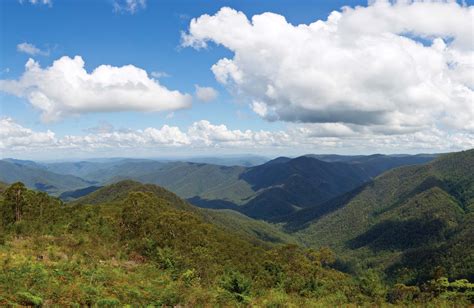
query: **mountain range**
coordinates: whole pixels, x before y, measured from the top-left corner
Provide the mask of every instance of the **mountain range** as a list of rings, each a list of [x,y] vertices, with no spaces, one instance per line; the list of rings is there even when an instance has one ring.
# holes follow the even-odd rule
[[[280,157],[256,166],[249,167],[236,165],[231,166],[203,163],[176,161],[159,161],[143,159],[118,159],[72,162],[45,163],[7,159],[2,161],[0,180],[8,183],[21,181],[31,188],[42,190],[67,200],[72,200],[96,189],[101,186],[127,179],[163,186],[200,207],[219,209],[232,209],[253,218],[273,221],[309,206],[318,205],[358,187],[384,171],[398,166],[425,163],[433,159],[435,155],[408,155],[400,156],[374,155],[368,156],[306,155],[296,158]],[[234,161],[244,161],[246,157],[239,159],[234,157]]]

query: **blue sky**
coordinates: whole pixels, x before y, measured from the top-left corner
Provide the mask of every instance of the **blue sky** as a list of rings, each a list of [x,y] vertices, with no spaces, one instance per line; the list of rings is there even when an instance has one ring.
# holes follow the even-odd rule
[[[396,100],[389,105],[394,109],[378,108],[378,101],[367,107],[364,102],[373,98],[361,98],[360,102],[338,98],[332,101],[333,93],[318,96],[327,84],[308,85],[311,80],[299,84],[299,77],[283,79],[291,73],[267,75],[247,66],[251,55],[260,52],[251,48],[269,43],[266,38],[251,38],[256,42],[243,47],[223,33],[207,28],[204,20],[197,26],[203,29],[192,33],[189,21],[204,14],[216,15],[223,6],[244,14],[247,18],[269,12],[284,16],[289,24],[284,26],[293,31],[295,25],[312,23],[318,20],[326,21],[331,12],[345,6],[367,8],[367,2],[352,1],[129,1],[138,3],[134,10],[124,1],[9,0],[0,2],[1,16],[0,79],[4,81],[20,80],[25,71],[25,63],[32,57],[44,70],[63,56],[81,56],[88,74],[101,64],[116,67],[130,65],[145,70],[150,77],[153,72],[159,73],[158,82],[168,90],[192,96],[191,108],[155,112],[131,107],[125,111],[108,108],[70,112],[48,121],[41,117],[44,111],[33,103],[24,92],[20,94],[4,84],[0,89],[0,116],[9,121],[3,137],[12,141],[3,145],[2,156],[14,155],[40,158],[48,154],[38,152],[37,148],[45,148],[56,156],[75,154],[86,157],[116,154],[127,156],[133,155],[136,145],[114,143],[97,152],[93,149],[105,147],[92,145],[83,154],[77,154],[78,145],[68,148],[64,146],[64,136],[85,136],[106,127],[112,131],[142,131],[147,128],[176,127],[184,133],[195,123],[204,120],[213,125],[223,125],[233,133],[232,137],[213,138],[206,147],[199,144],[208,141],[194,137],[195,141],[183,142],[183,146],[169,148],[167,143],[147,144],[140,151],[140,156],[158,156],[162,153],[193,153],[198,154],[219,153],[294,154],[312,152],[338,153],[409,152],[435,152],[461,149],[472,146],[472,121],[469,99],[472,103],[472,83],[464,77],[472,72],[472,66],[468,66],[451,79],[471,90],[456,104],[460,109],[441,108],[436,114],[427,115],[422,108],[426,108],[424,101],[413,101],[412,105],[420,106],[419,116],[426,122],[418,126],[409,121],[394,120],[389,123],[382,123],[386,119],[406,112]],[[460,43],[451,45],[446,38],[453,35],[449,29],[442,33],[436,29],[418,36],[418,25],[409,25],[407,29],[415,33],[413,42],[427,34],[429,46],[437,36],[444,38],[449,48],[462,50],[467,56],[472,55],[472,40],[465,39],[466,33],[454,33]],[[210,68],[223,58],[231,59],[237,64],[245,78],[252,75],[243,86],[234,80],[232,85],[222,82]],[[287,138],[276,142],[257,143],[260,137],[248,137],[234,141],[236,131],[287,133]],[[257,89],[250,86],[264,80],[291,94],[264,101]],[[213,87],[218,97],[209,102],[200,101],[196,96],[196,86]],[[456,23],[456,15],[472,10],[470,1],[447,14],[446,18]],[[268,59],[276,59],[273,67],[283,67],[285,62],[271,46],[264,51],[276,54]],[[35,145],[36,140],[48,131],[55,135],[45,146]],[[441,142],[430,147],[416,144],[419,137],[432,144],[433,135]],[[458,111],[467,109],[467,116],[459,123],[452,123]],[[386,96],[393,96],[394,81],[390,80],[379,87],[388,88]],[[367,145],[367,141],[375,138],[394,145],[378,148],[377,142]],[[346,84],[341,80],[341,90],[356,91],[360,85]],[[194,43],[184,44],[181,33],[188,33]],[[319,97],[313,102],[301,97],[303,92]],[[367,77],[375,83],[386,70]],[[15,138],[24,134],[31,135],[32,140],[27,142]],[[299,41],[295,40],[295,48],[287,52],[295,52],[294,58],[303,55],[296,51]],[[324,68],[310,62],[311,73]],[[26,52],[18,46],[23,43],[35,48]],[[219,19],[223,27],[233,26],[223,19]],[[196,43],[207,43],[207,48],[198,48]],[[463,138],[461,147],[454,146],[459,138]],[[21,132],[11,134],[12,125]],[[334,77],[337,72],[320,72]],[[304,130],[308,135],[293,135]],[[451,90],[439,94],[445,97]],[[369,119],[374,113],[378,119]],[[359,74],[354,67],[354,77]],[[456,139],[446,141],[446,136]],[[437,73],[429,71],[426,76]],[[403,34],[391,29],[392,33]],[[295,92],[305,87],[305,91]]]
[[[62,134],[81,134],[83,129],[95,126],[104,121],[118,127],[133,128],[137,129],[165,124],[185,126],[192,122],[205,118],[212,122],[223,123],[233,128],[256,129],[267,129],[274,130],[282,127],[281,123],[271,123],[261,120],[249,110],[247,105],[235,103],[233,99],[215,80],[210,68],[219,58],[231,53],[220,46],[214,46],[203,52],[180,47],[180,32],[186,30],[191,18],[198,17],[203,14],[213,14],[225,5],[244,12],[249,16],[269,11],[284,14],[290,23],[298,24],[326,18],[331,11],[345,5],[366,4],[360,1],[305,1],[297,5],[289,1],[148,1],[145,9],[141,9],[133,14],[125,12],[113,12],[113,1],[58,1],[54,1],[51,8],[47,5],[32,5],[13,0],[2,2],[2,38],[0,67],[4,69],[9,68],[10,72],[3,74],[1,78],[17,78],[22,74],[24,66],[30,55],[17,52],[17,43],[29,42],[41,49],[50,50],[49,55],[35,57],[42,66],[48,66],[59,57],[81,55],[86,62],[85,68],[89,71],[102,64],[108,64],[116,66],[131,64],[151,72],[166,72],[170,76],[162,78],[161,82],[168,87],[193,94],[195,84],[215,87],[219,92],[218,104],[203,104],[195,103],[191,110],[177,111],[172,119],[166,118],[169,113],[128,113],[124,114],[108,113],[92,114],[45,125],[39,121],[39,113],[22,100],[8,95],[1,95],[3,113],[16,119],[22,124],[37,129],[49,128]],[[245,125],[239,125],[240,119],[236,117],[239,112],[244,115]]]

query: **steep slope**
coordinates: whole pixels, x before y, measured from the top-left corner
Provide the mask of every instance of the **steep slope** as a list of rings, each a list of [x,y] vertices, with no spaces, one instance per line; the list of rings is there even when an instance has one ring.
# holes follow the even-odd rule
[[[58,174],[48,171],[34,164],[26,164],[12,161],[0,160],[0,181],[11,183],[20,181],[30,188],[35,189],[57,195],[64,191],[87,187],[91,185],[91,183],[75,176]]]
[[[383,268],[394,279],[401,279],[407,281],[419,281],[427,278],[436,266],[444,267],[450,277],[474,277],[474,237],[467,236],[473,233],[474,187],[474,150],[444,155],[426,165],[402,167],[383,174],[367,185],[361,190],[327,205],[332,211],[318,215],[320,208],[307,208],[304,216],[309,217],[313,215],[316,219],[309,221],[302,220],[300,215],[288,216],[288,228],[305,243],[312,246],[330,246],[342,255],[366,260],[367,264]],[[405,275],[403,271],[408,271],[410,275]]]
[[[300,157],[293,159],[281,157],[261,165],[247,169],[238,176],[239,183],[244,183],[248,186],[240,185],[239,187],[249,187],[252,193],[244,194],[241,201],[232,203],[232,198],[215,198],[219,196],[215,193],[213,198],[209,198],[209,195],[201,195],[197,198],[190,199],[190,201],[202,207],[219,208],[227,208],[237,210],[253,218],[268,220],[274,220],[294,212],[301,208],[321,204],[328,200],[357,187],[370,179],[361,168],[341,163],[329,163],[306,157]],[[226,188],[234,188],[228,184]]]

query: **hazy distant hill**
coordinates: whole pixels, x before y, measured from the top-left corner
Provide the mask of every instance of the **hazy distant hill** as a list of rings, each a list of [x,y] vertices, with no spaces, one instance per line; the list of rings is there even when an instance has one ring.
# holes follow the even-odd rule
[[[381,267],[391,276],[407,281],[418,281],[428,278],[436,266],[441,266],[451,278],[464,277],[474,279],[474,149],[463,152],[443,155],[427,165],[402,167],[387,172],[361,188],[325,204],[326,211],[320,207],[311,207],[287,217],[287,228],[307,244],[315,246],[330,246],[343,255],[363,259],[373,267]]]
[[[70,175],[57,174],[44,169],[40,166],[33,162],[26,161],[6,160],[0,160],[0,181],[7,183],[11,183],[21,181],[30,188],[47,192],[56,195],[61,192],[74,189],[87,187],[91,185],[91,183],[78,177]]]
[[[400,166],[422,164],[427,163],[437,157],[437,154],[400,155],[389,155],[376,154],[367,156],[361,155],[354,156],[334,155],[305,155],[311,157],[328,162],[343,162],[358,166],[364,170],[369,176],[374,177],[382,173],[387,170]]]
[[[248,167],[260,165],[268,161],[269,159],[265,157],[261,156],[253,155],[240,155],[238,156],[233,156],[211,157],[193,157],[185,159],[182,159],[182,161],[197,163],[202,163],[218,165],[227,166],[241,166]]]

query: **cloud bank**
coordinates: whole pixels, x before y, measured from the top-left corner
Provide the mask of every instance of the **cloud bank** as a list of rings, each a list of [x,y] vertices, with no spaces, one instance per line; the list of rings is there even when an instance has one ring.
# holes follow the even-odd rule
[[[26,99],[36,108],[42,112],[42,120],[46,122],[54,121],[69,115],[94,112],[133,111],[154,112],[159,111],[171,111],[191,107],[191,95],[170,90],[160,84],[157,80],[150,78],[145,70],[129,65],[118,67],[107,65],[98,66],[89,74],[85,69],[83,60],[79,55],[72,58],[65,56],[55,61],[50,67],[42,68],[34,59],[29,59],[25,66],[25,73],[17,80],[0,80],[0,90]]]
[[[223,46],[234,53],[233,59],[222,58],[211,67],[216,79],[236,95],[247,97],[251,102],[251,109],[261,117],[270,121],[283,121],[299,123],[337,123],[348,126],[363,126],[390,134],[403,134],[436,129],[450,131],[474,132],[474,35],[473,31],[474,7],[463,6],[453,1],[376,1],[367,7],[346,8],[331,13],[326,20],[317,20],[310,24],[291,25],[282,15],[267,13],[253,16],[250,21],[244,13],[225,7],[213,15],[203,15],[190,21],[188,32],[182,34],[182,45],[198,49],[207,47],[210,42]]]
[[[459,132],[452,135],[434,128],[428,131],[399,135],[375,135],[371,132],[356,132],[340,124],[291,124],[285,131],[248,130],[230,129],[225,125],[215,125],[206,120],[194,122],[185,131],[175,126],[164,125],[160,128],[150,127],[136,130],[126,129],[115,129],[108,124],[88,130],[85,135],[66,135],[60,137],[50,130],[39,132],[22,126],[10,118],[0,118],[0,151],[3,157],[23,155],[37,156],[44,152],[49,156],[58,153],[74,155],[82,153],[103,153],[116,155],[125,151],[135,154],[139,152],[150,153],[158,151],[174,149],[181,154],[184,148],[191,151],[198,150],[206,151],[229,150],[237,152],[258,150],[263,153],[291,153],[297,148],[300,154],[313,152],[316,148],[318,153],[326,152],[339,153],[347,152],[354,153],[370,153],[379,152],[400,153],[401,151],[414,152],[424,151],[428,152],[457,151],[474,147],[474,139],[469,134]]]

